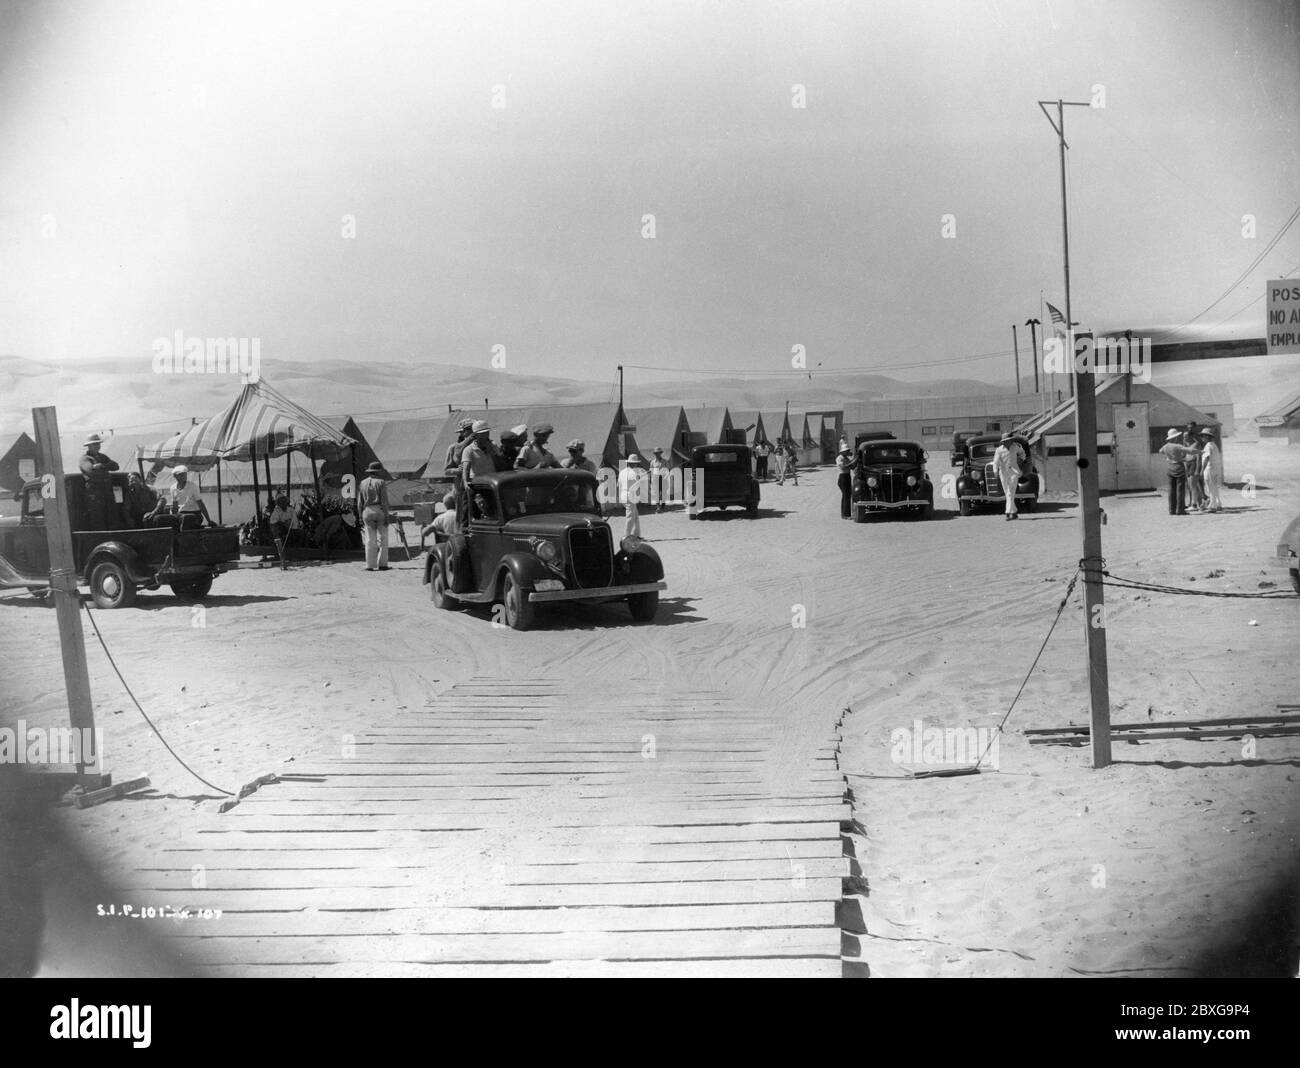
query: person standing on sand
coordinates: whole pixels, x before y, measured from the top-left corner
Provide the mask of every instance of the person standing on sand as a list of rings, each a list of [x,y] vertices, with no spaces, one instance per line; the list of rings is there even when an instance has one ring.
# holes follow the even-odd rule
[[[1166,444],[1157,451],[1166,458],[1167,465],[1168,487],[1168,509],[1170,515],[1187,515],[1185,500],[1186,464],[1188,458],[1195,455],[1196,450],[1190,449],[1180,443],[1181,433],[1175,428],[1170,428],[1167,432]]]
[[[1002,437],[993,457],[993,465],[1006,499],[1005,516],[1007,521],[1019,519],[1015,496],[1021,474],[1020,458],[1019,451],[1010,432],[1005,432]]]
[[[786,461],[784,445],[784,439],[778,438],[774,451],[773,456],[775,468],[775,477],[777,485],[783,485],[786,472]]]
[[[794,439],[788,439],[787,443],[786,462],[786,473],[791,479],[794,485],[798,486],[798,462]]]
[[[768,474],[768,460],[771,450],[769,443],[764,439],[756,443],[754,450],[755,462],[755,477],[761,481],[766,481]]]
[[[838,484],[841,495],[841,518],[849,520],[852,516],[852,451],[845,440],[841,446],[836,460],[838,475]]]
[[[1201,473],[1201,441],[1196,431],[1195,424],[1189,423],[1184,433],[1182,444],[1196,453],[1186,461],[1185,472],[1187,505],[1189,511],[1201,511],[1205,503]]]
[[[1207,426],[1200,433],[1204,443],[1202,447],[1202,467],[1207,497],[1207,509],[1211,512],[1218,512],[1222,511],[1221,494],[1224,482],[1224,473],[1222,453],[1214,438],[1213,430]]]
[[[388,561],[388,537],[387,530],[390,520],[390,515],[386,481],[383,477],[383,467],[379,461],[373,461],[366,469],[367,476],[360,484],[358,497],[362,510],[366,559],[366,568],[368,572],[389,570]]]
[[[638,454],[633,453],[627,457],[626,466],[620,475],[620,494],[626,509],[625,537],[641,538],[638,507],[644,496],[646,473],[641,466],[642,461]]]

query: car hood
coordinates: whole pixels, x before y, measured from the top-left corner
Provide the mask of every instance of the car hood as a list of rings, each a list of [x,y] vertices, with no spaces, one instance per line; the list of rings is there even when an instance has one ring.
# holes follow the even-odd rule
[[[573,513],[549,513],[519,517],[506,523],[503,528],[504,533],[521,536],[527,535],[560,536],[575,527],[596,527],[607,526],[604,519],[591,513],[577,512]]]

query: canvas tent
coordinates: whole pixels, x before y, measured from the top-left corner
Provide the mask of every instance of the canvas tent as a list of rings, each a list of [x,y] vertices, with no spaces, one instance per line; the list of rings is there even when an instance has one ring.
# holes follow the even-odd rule
[[[279,393],[262,380],[246,384],[229,407],[175,435],[137,449],[136,462],[142,467],[150,463],[173,467],[182,463],[200,472],[217,465],[217,485],[220,489],[222,462],[249,463],[256,496],[259,485],[258,460],[264,464],[268,484],[271,480],[270,460],[299,452],[311,459],[314,476],[317,460],[337,460],[352,445],[354,440]]]
[[[446,413],[430,417],[398,419],[360,419],[353,422],[353,428],[358,431],[388,472],[395,477],[415,479],[423,475],[433,445],[449,417]]]
[[[1300,444],[1300,392],[1285,398],[1254,417],[1254,422],[1258,428],[1261,440],[1274,439],[1284,440],[1291,444]]]
[[[731,442],[733,426],[729,411],[725,406],[720,406],[684,409],[689,428],[692,444],[697,445]]]
[[[37,447],[34,439],[24,431],[17,434],[0,437],[0,491],[9,496],[20,489],[25,481],[36,477],[37,459]]]
[[[765,437],[765,428],[762,414],[757,410],[729,410],[732,426],[731,439],[734,443],[752,445]]]
[[[690,461],[690,430],[683,408],[679,405],[627,410],[628,423],[635,427],[631,434],[636,451],[648,459],[656,446],[662,449],[664,462],[670,466],[677,467]]]

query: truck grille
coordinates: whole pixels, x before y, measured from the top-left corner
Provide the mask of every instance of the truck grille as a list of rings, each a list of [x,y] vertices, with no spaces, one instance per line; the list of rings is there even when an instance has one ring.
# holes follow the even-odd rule
[[[598,588],[611,585],[613,581],[613,560],[612,537],[608,526],[603,525],[596,527],[571,529],[568,536],[571,566],[576,585],[581,588]]]
[[[994,464],[990,463],[984,467],[985,489],[985,493],[992,496],[1001,496],[1002,494],[1000,482],[995,469]]]

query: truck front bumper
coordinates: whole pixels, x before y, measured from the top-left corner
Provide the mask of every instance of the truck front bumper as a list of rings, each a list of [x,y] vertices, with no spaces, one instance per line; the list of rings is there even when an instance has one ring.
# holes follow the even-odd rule
[[[665,581],[629,584],[593,589],[568,589],[549,591],[534,591],[529,594],[529,601],[534,602],[573,601],[600,601],[616,599],[632,594],[646,593],[667,588]]]
[[[930,501],[926,498],[919,499],[909,499],[898,501],[875,501],[861,500],[854,503],[854,507],[868,510],[887,509],[922,508],[930,505]]]

